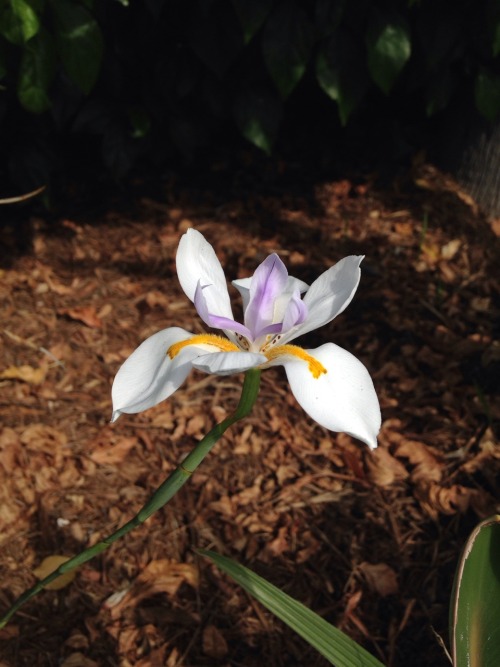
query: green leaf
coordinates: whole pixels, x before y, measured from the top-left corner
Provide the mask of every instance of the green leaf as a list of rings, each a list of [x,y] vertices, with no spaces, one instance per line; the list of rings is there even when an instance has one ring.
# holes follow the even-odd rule
[[[0,80],[4,78],[7,73],[7,59],[5,49],[5,43],[0,41]]]
[[[284,99],[290,94],[302,77],[307,67],[314,39],[313,27],[304,11],[293,2],[282,2],[272,13],[265,25],[262,40],[262,46],[263,56],[268,70],[277,88]]]
[[[368,87],[366,69],[361,52],[356,41],[350,37],[348,33],[344,31],[334,36],[320,49],[316,62],[316,76],[319,84],[326,94],[337,103],[341,124],[345,126],[351,113],[358,106]]]
[[[55,71],[55,56],[52,40],[48,32],[43,29],[25,45],[19,67],[18,76],[17,92],[20,103],[27,110],[34,113],[42,113],[52,105],[47,91],[52,81]]]
[[[248,44],[261,27],[273,6],[275,0],[253,0],[250,2],[247,0],[231,0],[243,32],[245,44]]]
[[[395,15],[385,17],[378,15],[369,24],[366,38],[368,66],[372,79],[384,93],[389,94],[399,74],[410,57],[411,51],[411,43],[409,26],[403,18]]]
[[[500,18],[496,24],[493,28],[493,32],[492,45],[493,56],[496,57],[500,54]]]
[[[37,13],[37,9],[41,12],[41,5],[32,0],[8,0],[4,5],[0,13],[0,32],[7,40],[17,45],[22,45],[28,41],[37,34],[40,28],[40,21]]]
[[[93,87],[99,74],[103,51],[103,41],[101,31],[98,24],[89,12],[82,6],[70,0],[57,0],[52,5],[54,20],[56,46],[64,67],[68,75],[84,94],[88,94]]]
[[[500,3],[496,0],[490,0],[487,5],[486,14],[486,20],[491,38],[491,43],[492,53],[494,57],[498,56],[500,53]]]
[[[500,110],[500,77],[489,70],[481,69],[476,76],[474,92],[476,107],[483,116],[491,122],[494,122],[498,117]]]
[[[456,572],[450,619],[450,634],[452,641],[453,667],[498,667],[500,661],[500,515],[496,515],[480,523],[471,534],[465,546]]]
[[[210,551],[200,550],[199,552],[213,561],[216,565],[230,576],[251,595],[306,640],[309,644],[315,648],[333,665],[337,667],[384,667],[379,661],[345,634],[300,603],[250,570],[227,558]]]
[[[246,139],[269,155],[276,139],[281,122],[283,113],[281,100],[274,94],[246,90],[235,101],[233,112],[236,123],[242,134]]]

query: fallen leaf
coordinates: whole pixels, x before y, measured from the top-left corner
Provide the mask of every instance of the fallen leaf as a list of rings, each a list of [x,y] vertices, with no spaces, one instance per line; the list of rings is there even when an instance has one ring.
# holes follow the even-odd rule
[[[367,456],[366,461],[369,477],[373,483],[379,486],[389,486],[395,482],[405,479],[410,475],[403,464],[391,455],[387,449],[380,447],[370,452],[370,456]]]
[[[182,563],[167,559],[160,559],[150,562],[137,578],[129,590],[112,606],[106,604],[106,608],[111,608],[111,614],[114,619],[119,618],[124,607],[136,606],[143,600],[160,593],[174,596],[182,584],[186,583],[194,588],[198,587],[198,570],[194,565]]]
[[[422,256],[426,262],[430,265],[435,264],[440,258],[441,254],[441,250],[437,243],[433,242],[424,242],[421,247]]]
[[[61,667],[98,667],[98,663],[86,657],[83,653],[79,652],[75,652],[69,656],[61,663]]]
[[[475,489],[456,484],[449,487],[443,487],[435,483],[428,484],[422,484],[416,487],[415,494],[419,500],[423,508],[433,519],[437,520],[439,514],[452,515],[458,513],[463,513],[468,510],[475,497],[479,492]]]
[[[64,315],[74,320],[80,321],[90,328],[102,328],[102,321],[98,315],[94,306],[82,306],[80,307],[60,309],[58,314]]]
[[[399,458],[407,458],[411,465],[415,466],[410,475],[413,482],[424,480],[437,482],[442,479],[444,466],[441,462],[428,446],[420,442],[411,440],[401,440],[395,447],[394,453]]]
[[[21,450],[21,444],[19,436],[13,429],[6,427],[0,433],[0,466],[4,469],[6,473],[11,474],[19,464],[18,460],[18,456]]]
[[[6,369],[0,374],[0,379],[8,379],[19,380],[30,384],[37,385],[41,384],[45,380],[48,369],[48,365],[42,363],[37,369],[29,365],[13,366]]]
[[[460,248],[462,241],[459,239],[454,239],[442,246],[441,251],[441,255],[443,259],[447,260],[451,260],[456,254]]]
[[[364,562],[359,565],[359,568],[366,580],[370,588],[382,597],[386,597],[390,595],[396,595],[399,589],[396,572],[388,565],[384,563],[370,564],[372,563]]]
[[[228,645],[222,633],[213,625],[208,625],[203,629],[202,641],[203,653],[208,656],[215,659],[222,659],[228,654]]]
[[[52,555],[45,558],[37,568],[33,570],[33,574],[40,580],[42,580],[53,572],[62,564],[68,561],[69,557],[58,555]],[[71,583],[75,577],[76,573],[76,569],[62,574],[56,579],[44,587],[46,590],[59,590],[65,587]]]
[[[67,438],[66,434],[49,425],[38,423],[40,424],[32,424],[25,429],[21,435],[21,443],[31,450],[43,451],[49,453],[55,452],[60,453],[63,448],[67,445]]]
[[[268,544],[268,548],[271,553],[275,556],[281,555],[286,551],[290,549],[289,538],[289,529],[287,526],[283,526],[279,528],[277,537]]]
[[[137,437],[122,437],[112,443],[111,442],[104,444],[90,454],[90,458],[96,463],[103,465],[112,465],[120,463],[124,460],[131,448],[133,448],[137,443]]]

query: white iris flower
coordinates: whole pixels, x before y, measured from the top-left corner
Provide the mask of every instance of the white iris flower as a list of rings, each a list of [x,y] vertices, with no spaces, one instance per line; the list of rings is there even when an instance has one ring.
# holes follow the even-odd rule
[[[356,357],[333,343],[327,343],[315,349],[305,349],[289,343],[295,339],[330,322],[345,309],[352,299],[360,279],[360,266],[363,256],[348,256],[319,276],[310,286],[288,275],[287,269],[277,254],[271,254],[259,265],[252,277],[232,282],[243,298],[244,324],[234,321],[224,272],[212,247],[198,231],[190,228],[180,241],[176,258],[178,278],[184,291],[207,326],[224,331],[225,337],[211,333],[193,334],[179,327],[173,327],[160,331],[143,342],[122,365],[115,378],[112,390],[113,422],[123,413],[137,413],[154,406],[171,395],[182,385],[192,368],[217,375],[228,375],[243,372],[253,368],[263,369],[278,365],[284,366],[291,389],[299,404],[317,423],[333,431],[343,431],[375,448],[381,421],[380,408],[371,378],[365,367]]]

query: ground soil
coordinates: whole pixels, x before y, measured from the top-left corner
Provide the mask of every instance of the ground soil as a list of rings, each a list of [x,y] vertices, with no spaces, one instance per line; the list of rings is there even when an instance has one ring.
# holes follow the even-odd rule
[[[449,603],[455,567],[464,541],[479,520],[499,511],[500,467],[498,377],[500,373],[498,230],[448,178],[423,164],[401,179],[380,187],[372,175],[302,184],[280,172],[248,182],[239,173],[214,172],[211,183],[199,184],[169,178],[152,194],[136,186],[95,209],[81,202],[52,214],[32,216],[20,230],[8,220],[1,228],[0,435],[1,611],[36,580],[37,569],[47,555],[71,555],[100,540],[133,516],[200,438],[236,406],[243,377],[216,378],[195,372],[171,399],[144,413],[123,417],[110,426],[110,388],[117,369],[143,338],[173,324],[198,332],[204,328],[176,279],[175,254],[180,235],[193,225],[214,245],[229,279],[248,276],[269,252],[278,252],[293,275],[309,282],[346,254],[365,254],[361,284],[352,303],[340,317],[303,341],[311,347],[331,340],[356,354],[370,370],[382,405],[383,425],[377,450],[318,426],[297,406],[280,368],[263,372],[261,395],[250,417],[228,431],[180,494],[143,525],[78,570],[75,579],[59,590],[44,591],[21,608],[1,634],[2,666],[15,667],[175,666],[180,667],[320,667],[328,663],[195,551],[201,546],[228,555],[257,571],[355,638],[389,667],[447,666]]]

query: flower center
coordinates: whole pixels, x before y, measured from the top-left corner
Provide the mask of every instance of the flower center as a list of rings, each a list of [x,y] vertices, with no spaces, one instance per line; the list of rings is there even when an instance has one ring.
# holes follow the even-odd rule
[[[171,345],[167,351],[167,355],[172,359],[184,348],[190,345],[209,345],[215,347],[224,352],[241,351],[241,349],[234,343],[224,337],[213,334],[197,334],[186,340],[180,341]]]
[[[282,356],[291,356],[306,362],[311,373],[314,379],[318,379],[323,374],[327,373],[325,367],[316,359],[309,354],[301,347],[289,344],[280,345],[275,347],[271,347],[267,344],[261,347],[260,351],[267,359],[270,362]],[[184,348],[191,345],[206,345],[214,347],[223,352],[241,352],[242,348],[224,337],[213,334],[200,334],[173,344],[168,348],[167,353],[170,359],[174,359],[179,353]]]

